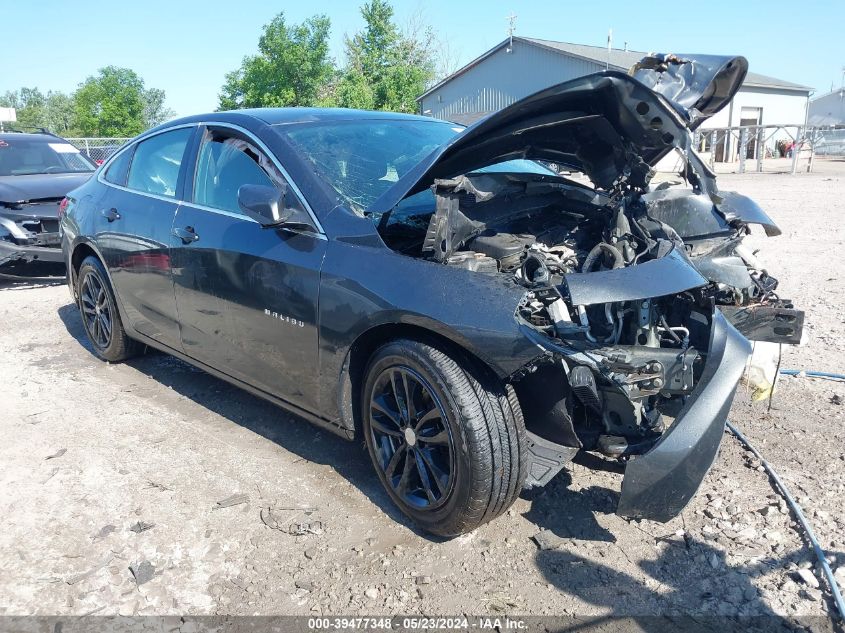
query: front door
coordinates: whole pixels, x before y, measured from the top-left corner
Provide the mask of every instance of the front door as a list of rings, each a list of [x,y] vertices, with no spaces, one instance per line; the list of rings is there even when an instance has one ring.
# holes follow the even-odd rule
[[[294,231],[281,228],[265,228],[240,212],[237,196],[240,185],[255,184],[284,188],[282,172],[252,138],[233,130],[213,127],[206,130],[198,150],[195,174],[191,186],[186,186],[186,200],[177,211],[171,243],[172,262],[183,349],[191,357],[305,409],[317,409],[318,296],[320,270],[326,246],[325,237],[316,232]],[[304,205],[288,186],[287,204]]]

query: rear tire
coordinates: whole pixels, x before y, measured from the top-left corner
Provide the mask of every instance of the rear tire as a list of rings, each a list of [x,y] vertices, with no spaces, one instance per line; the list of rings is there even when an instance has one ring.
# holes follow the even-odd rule
[[[527,468],[525,428],[521,410],[513,389],[466,360],[459,361],[437,348],[420,341],[401,339],[385,344],[373,354],[366,369],[362,393],[362,427],[369,453],[380,479],[393,502],[420,527],[433,534],[450,537],[468,532],[493,519],[508,509],[522,490]]]
[[[141,344],[127,336],[122,324],[115,297],[103,264],[95,256],[88,256],[83,261],[76,276],[76,298],[86,335],[95,352],[101,359],[111,362],[120,362],[138,354],[141,348]]]

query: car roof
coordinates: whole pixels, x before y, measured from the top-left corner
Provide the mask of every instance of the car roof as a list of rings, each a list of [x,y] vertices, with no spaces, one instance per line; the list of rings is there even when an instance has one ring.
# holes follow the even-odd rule
[[[371,120],[414,120],[441,123],[445,121],[424,116],[391,112],[361,110],[338,108],[290,107],[286,108],[260,108],[233,110],[196,115],[172,120],[164,124],[162,128],[180,124],[206,120],[224,120],[234,115],[248,116],[256,120],[269,125],[276,125],[328,121]]]
[[[0,140],[10,141],[19,140],[51,142],[56,142],[57,140],[64,141],[62,138],[52,134],[36,133],[12,132],[2,132],[0,135]]]

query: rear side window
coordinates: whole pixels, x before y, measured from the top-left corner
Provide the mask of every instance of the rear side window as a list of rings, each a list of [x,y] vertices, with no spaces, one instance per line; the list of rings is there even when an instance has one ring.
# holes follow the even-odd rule
[[[128,174],[127,187],[138,191],[170,197],[175,197],[179,171],[186,147],[193,132],[193,128],[183,128],[163,133],[137,144]]]
[[[117,156],[110,164],[105,172],[104,179],[108,182],[122,186],[126,186],[128,171],[135,148],[131,147]]]

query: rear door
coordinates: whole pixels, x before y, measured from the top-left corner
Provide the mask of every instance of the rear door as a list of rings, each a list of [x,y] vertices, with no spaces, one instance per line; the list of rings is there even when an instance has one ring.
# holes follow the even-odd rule
[[[180,339],[170,262],[169,246],[173,221],[184,181],[183,159],[197,127],[190,126],[164,131],[139,142],[120,153],[108,167],[101,179],[108,185],[98,201],[95,216],[97,225],[96,240],[106,263],[130,324],[135,330],[171,348],[180,349]]]
[[[203,131],[192,176],[186,184],[185,202],[179,207],[174,224],[171,251],[183,349],[191,357],[298,406],[316,410],[317,378],[317,312],[320,269],[326,248],[325,236],[315,231],[265,228],[241,213],[237,200],[238,187],[247,184],[275,186],[287,185],[288,205],[306,205],[283,169],[258,139],[245,131],[225,126],[209,126]]]

